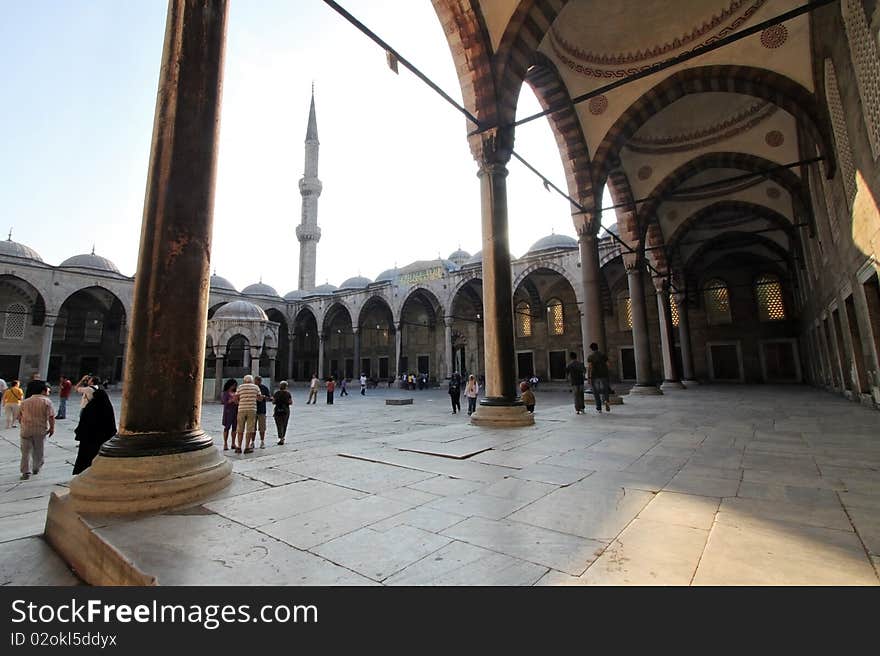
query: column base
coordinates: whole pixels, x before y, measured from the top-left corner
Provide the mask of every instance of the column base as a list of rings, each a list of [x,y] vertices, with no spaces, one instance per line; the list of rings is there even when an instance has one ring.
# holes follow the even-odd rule
[[[671,391],[682,390],[686,387],[679,381],[666,380],[660,385],[660,390],[664,393]]]
[[[700,385],[700,384],[697,380],[693,379],[683,379],[681,382],[686,388],[695,387]]]
[[[231,483],[232,466],[215,446],[178,453],[132,457],[97,456],[89,468],[73,478],[70,484],[70,506],[73,512],[112,515],[153,512],[196,503],[219,491]]]
[[[659,388],[655,385],[649,384],[637,384],[631,388],[630,393],[634,395],[661,395],[662,393]]]
[[[534,416],[528,412],[522,402],[512,402],[502,399],[495,399],[489,398],[481,401],[470,420],[471,425],[505,428],[534,426]]]

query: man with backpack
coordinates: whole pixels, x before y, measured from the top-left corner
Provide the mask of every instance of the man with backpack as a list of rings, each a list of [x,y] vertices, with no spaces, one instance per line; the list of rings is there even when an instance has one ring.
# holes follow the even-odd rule
[[[584,380],[586,369],[583,363],[578,360],[576,352],[570,352],[570,361],[566,369],[566,373],[573,391],[575,411],[578,415],[583,414],[584,408]]]

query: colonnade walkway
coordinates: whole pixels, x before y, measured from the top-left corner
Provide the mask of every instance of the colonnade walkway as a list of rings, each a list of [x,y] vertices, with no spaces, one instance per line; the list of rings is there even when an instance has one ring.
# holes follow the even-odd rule
[[[609,414],[575,416],[567,394],[537,391],[536,426],[511,430],[471,428],[465,415],[451,415],[447,395],[441,391],[411,392],[412,406],[385,406],[384,399],[401,391],[372,390],[365,399],[356,393],[328,405],[306,406],[299,389],[287,445],[278,447],[271,425],[266,449],[234,458],[234,483],[222,493],[198,506],[148,517],[102,522],[101,535],[161,584],[295,584],[568,585],[591,584],[877,584],[880,567],[880,413],[806,386],[705,386],[655,397],[629,396]],[[65,420],[48,444],[46,468],[29,481],[18,481],[18,431],[2,430],[0,471],[0,584],[73,584],[77,582],[41,538],[49,491],[64,489],[75,453],[72,420]],[[222,446],[219,405],[206,405],[203,425]]]

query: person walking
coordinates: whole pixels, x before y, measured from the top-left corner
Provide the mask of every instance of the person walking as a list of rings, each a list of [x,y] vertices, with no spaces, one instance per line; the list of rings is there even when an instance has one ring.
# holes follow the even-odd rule
[[[318,391],[319,380],[317,376],[317,373],[313,373],[310,383],[309,394],[307,404],[316,404],[317,395]]]
[[[3,400],[3,396],[7,390],[8,386],[5,379],[0,378],[0,414],[4,410],[5,402]]]
[[[22,402],[20,408],[20,432],[21,454],[20,471],[22,480],[26,480],[40,471],[44,461],[44,441],[46,437],[54,434],[55,426],[55,411],[49,396],[50,390],[48,385],[43,381],[37,392],[37,385],[32,388],[33,394]]]
[[[601,414],[604,399],[604,406],[607,413],[611,411],[609,400],[610,385],[609,376],[609,365],[607,356],[600,351],[597,343],[591,343],[589,347],[591,352],[587,359],[588,373],[588,378],[591,385],[596,406],[596,411]]]
[[[235,450],[235,454],[252,452],[256,434],[256,419],[257,401],[261,394],[261,390],[254,382],[254,378],[251,374],[244,376],[243,382],[238,388],[236,395],[238,401],[237,432],[237,442]]]
[[[288,387],[287,381],[281,381],[279,384],[279,389],[273,396],[274,412],[273,414],[279,438],[278,445],[283,445],[285,442],[286,432],[292,408],[293,400],[291,394],[287,391]]]
[[[225,382],[221,396],[221,401],[223,408],[222,416],[224,451],[229,450],[228,441],[228,437],[231,431],[232,437],[232,445],[235,449],[237,426],[238,402],[236,395],[237,389],[237,381],[230,378]]]
[[[343,396],[348,396],[347,387],[348,380],[346,377],[342,377],[340,381],[340,395],[339,393],[340,398]]]
[[[92,399],[81,411],[79,421],[75,431],[75,438],[79,443],[78,452],[73,471],[74,476],[88,468],[99,453],[101,446],[117,433],[114,409],[107,393],[102,387],[93,391]]]
[[[583,414],[584,408],[584,394],[583,389],[586,370],[584,364],[579,361],[575,352],[570,352],[570,362],[566,368],[566,372],[573,392],[575,410],[578,415]]]
[[[12,380],[3,395],[3,402],[6,419],[6,428],[15,428],[19,419],[19,413],[24,394],[21,388],[18,380]]]
[[[521,395],[521,399],[527,410],[530,414],[534,413],[536,401],[535,396],[527,382],[523,381],[520,385]]]
[[[472,415],[476,409],[476,403],[479,391],[479,385],[475,376],[472,374],[468,376],[468,380],[465,389],[465,395],[468,400],[468,416]]]
[[[80,403],[81,412],[91,400],[94,393],[100,384],[100,380],[98,377],[87,374],[82,377],[75,387],[75,391],[82,395]]]
[[[260,434],[260,449],[265,448],[266,421],[267,417],[267,401],[272,398],[270,390],[263,384],[261,376],[256,376],[254,380],[255,384],[260,388],[260,395],[257,400],[256,409],[257,428]]]
[[[365,396],[366,391],[367,379],[366,375],[362,372],[359,379],[360,387],[360,392],[362,396]]]
[[[326,384],[326,394],[327,392],[326,403],[329,404],[334,404],[335,379],[331,376],[328,380]]]
[[[452,414],[456,414],[460,409],[460,382],[455,373],[450,378],[448,393],[450,397],[452,406]]]
[[[59,409],[55,419],[66,419],[67,403],[73,386],[71,381],[66,377],[62,375],[60,378],[59,389]]]

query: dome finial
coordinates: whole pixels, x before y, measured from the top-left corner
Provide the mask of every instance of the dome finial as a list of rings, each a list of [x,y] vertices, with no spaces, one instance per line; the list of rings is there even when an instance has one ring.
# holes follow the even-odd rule
[[[91,255],[95,255],[95,243],[93,242],[91,250]]]
[[[12,227],[10,227],[8,235],[8,240],[6,240],[12,242]]]

